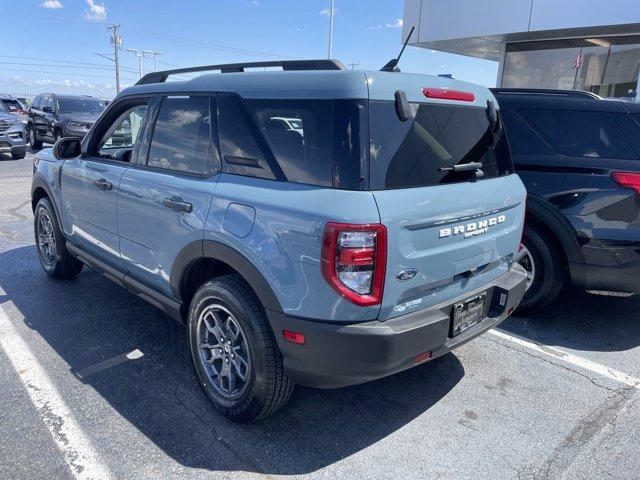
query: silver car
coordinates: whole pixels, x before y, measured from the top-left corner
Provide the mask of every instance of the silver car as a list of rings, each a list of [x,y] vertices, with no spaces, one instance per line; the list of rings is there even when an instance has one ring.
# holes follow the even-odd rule
[[[26,153],[26,132],[24,124],[16,115],[9,113],[0,101],[0,154],[11,154],[12,159],[21,159],[25,157]]]

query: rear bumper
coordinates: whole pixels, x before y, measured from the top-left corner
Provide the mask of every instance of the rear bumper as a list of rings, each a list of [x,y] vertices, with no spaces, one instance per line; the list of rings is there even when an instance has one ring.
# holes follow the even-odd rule
[[[572,281],[575,286],[587,290],[593,290],[608,291],[628,293],[640,293],[640,261],[636,261],[620,265],[612,266],[605,266],[576,263],[571,263],[571,269]]]
[[[287,372],[298,384],[319,388],[334,388],[362,383],[396,373],[414,366],[414,356],[431,351],[431,358],[436,358],[452,350],[500,323],[518,306],[525,292],[526,276],[522,268],[517,265],[501,277],[477,290],[445,303],[382,322],[377,320],[348,325],[305,320],[269,311],[268,316],[284,359],[284,365]],[[488,292],[486,300],[491,307],[487,317],[475,326],[455,337],[449,337],[452,309],[454,304],[484,290]],[[282,333],[285,329],[305,335],[305,345],[299,345],[284,340]],[[506,294],[506,301],[501,306],[499,301],[502,294]]]

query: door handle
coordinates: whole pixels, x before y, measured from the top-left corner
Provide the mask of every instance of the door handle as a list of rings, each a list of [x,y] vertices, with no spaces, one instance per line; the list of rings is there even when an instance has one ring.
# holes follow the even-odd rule
[[[101,179],[92,181],[93,186],[94,186],[100,190],[104,191],[108,191],[112,190],[113,186],[113,184],[102,177]]]
[[[163,198],[162,205],[175,211],[178,212],[190,213],[194,207],[191,203],[185,202],[180,196],[175,196],[170,198]]]

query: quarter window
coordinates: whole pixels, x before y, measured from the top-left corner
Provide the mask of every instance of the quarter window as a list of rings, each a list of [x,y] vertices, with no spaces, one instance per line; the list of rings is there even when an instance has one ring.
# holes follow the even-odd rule
[[[211,127],[210,100],[208,96],[164,97],[155,125],[147,162],[148,166],[183,172],[199,174],[205,174],[213,170],[211,159]]]
[[[614,114],[607,112],[542,109],[518,109],[518,112],[522,117],[552,148],[562,155],[580,157],[631,159],[635,158],[631,148],[615,119]]]
[[[277,161],[289,181],[332,187],[332,178],[334,137],[333,122],[333,102],[322,101],[256,100],[247,100],[247,104],[254,115],[258,125]]]

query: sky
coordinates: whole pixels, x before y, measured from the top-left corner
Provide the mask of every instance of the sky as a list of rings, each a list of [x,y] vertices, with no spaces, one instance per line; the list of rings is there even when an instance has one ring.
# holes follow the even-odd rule
[[[97,55],[114,56],[107,26],[119,23],[123,44],[120,51],[122,87],[135,83],[138,77],[138,58],[126,48],[160,52],[158,69],[211,64],[282,59],[326,58],[328,48],[329,0],[0,0],[0,17],[3,21],[0,31],[0,92],[31,96],[44,92],[89,94],[109,99],[115,95],[114,61]],[[357,69],[378,69],[399,52],[404,0],[335,0],[333,57]],[[455,78],[494,87],[498,66],[494,62],[411,47],[406,50],[400,65],[402,71],[431,74],[452,74]],[[153,71],[153,58],[143,58],[143,72]]]

